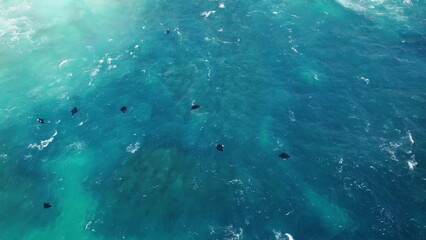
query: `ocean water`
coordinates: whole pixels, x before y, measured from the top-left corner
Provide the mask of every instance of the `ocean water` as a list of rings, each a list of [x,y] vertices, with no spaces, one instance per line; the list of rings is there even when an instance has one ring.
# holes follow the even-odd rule
[[[426,239],[426,2],[422,0],[264,0],[194,0],[80,0],[0,0],[0,239],[9,240],[228,239]],[[284,151],[292,157],[284,161],[277,156]],[[215,149],[217,144],[225,145],[222,153]],[[45,201],[53,206],[48,209],[42,208]],[[190,111],[192,104],[200,105],[199,109]],[[127,106],[127,113],[120,112],[121,106]],[[73,107],[79,108],[73,116],[70,111]],[[44,118],[45,124],[38,123],[36,118]]]

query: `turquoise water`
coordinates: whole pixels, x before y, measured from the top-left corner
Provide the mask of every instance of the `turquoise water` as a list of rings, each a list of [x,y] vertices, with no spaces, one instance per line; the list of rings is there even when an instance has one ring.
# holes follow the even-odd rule
[[[0,239],[15,240],[74,239],[78,240],[143,239],[426,239],[426,3],[421,0],[357,0],[245,1],[111,0],[52,1],[42,0],[0,0]],[[277,156],[284,151],[292,157],[284,161]],[[223,152],[215,151],[218,143],[225,145]],[[50,202],[53,208],[43,209],[43,202]],[[70,112],[75,105],[79,112],[72,116]],[[200,105],[199,109],[190,111],[192,104]],[[120,112],[121,106],[127,106],[127,113]],[[45,124],[38,123],[36,118],[44,118]]]

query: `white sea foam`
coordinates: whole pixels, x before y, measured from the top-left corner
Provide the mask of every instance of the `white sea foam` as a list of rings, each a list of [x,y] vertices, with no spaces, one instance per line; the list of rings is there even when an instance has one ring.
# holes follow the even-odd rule
[[[414,144],[414,141],[412,135],[410,131],[407,132],[409,140],[411,143],[412,144]]]
[[[92,79],[94,77],[99,73],[100,69],[97,67],[91,71],[90,76]]]
[[[410,170],[414,170],[414,169],[417,165],[418,163],[414,160],[408,160],[407,163],[409,167]]]
[[[138,141],[134,144],[130,144],[130,145],[126,147],[126,151],[132,153],[132,154],[136,152],[140,147],[140,142]]]
[[[225,236],[227,236],[223,239],[230,240],[238,240],[243,239],[243,229],[241,228],[235,229],[232,225],[228,225],[230,226],[225,227]]]
[[[407,5],[412,5],[412,1],[410,0],[404,0],[403,3]]]
[[[339,158],[339,162],[338,160],[339,165],[338,169],[339,173],[342,173],[343,169],[343,165],[344,159],[343,158]]]
[[[90,86],[94,85],[92,83],[94,78],[100,71],[100,66],[99,66],[97,67],[91,71],[90,76],[90,80],[88,84]]]
[[[282,237],[282,233],[279,231],[273,230],[274,235],[276,240],[282,240],[283,238]]]
[[[207,11],[202,13],[201,12],[201,16],[205,16],[203,17],[207,18],[211,15],[215,13],[215,11]]]
[[[225,7],[225,5],[222,1],[219,5],[219,8],[224,9]]]
[[[293,122],[297,121],[296,120],[295,115],[293,111],[289,110],[289,119]]]
[[[366,77],[360,76],[359,75],[358,79],[362,80],[368,85],[370,83],[370,79]]]
[[[84,142],[77,141],[75,142],[74,142],[70,144],[65,148],[68,150],[75,150],[80,151],[84,149],[86,145],[85,144]]]
[[[228,184],[234,185],[235,184],[242,184],[242,181],[239,179],[235,179],[228,181]]]
[[[399,161],[399,160],[396,156],[397,149],[403,145],[400,143],[394,142],[390,142],[388,143],[384,143],[380,145],[382,151],[384,151],[390,154],[391,159],[395,161]]]
[[[335,0],[339,3],[346,8],[356,11],[364,11],[365,9],[364,5],[360,3],[360,1],[342,0]]]
[[[273,230],[274,236],[276,240],[294,240],[293,236],[292,235],[288,233],[284,233],[284,236],[281,231],[279,231]],[[285,235],[285,239],[284,237]]]
[[[36,149],[41,150],[48,146],[52,141],[53,143],[54,138],[57,134],[57,131],[55,131],[55,132],[50,138],[46,140],[42,140],[40,143],[40,144],[35,143],[31,144],[29,144],[28,148],[38,148]]]
[[[27,40],[32,42],[32,36],[34,33],[33,25],[31,19],[27,17],[27,13],[33,6],[29,3],[25,1],[18,5],[7,8],[3,8],[0,4],[0,39],[2,43],[12,48],[19,42],[22,40]]]
[[[383,17],[399,21],[403,21],[407,19],[407,17],[404,13],[403,7],[407,7],[412,5],[411,0],[403,0],[401,5],[401,2],[390,1],[380,0],[336,0],[336,2],[346,8],[369,17]]]

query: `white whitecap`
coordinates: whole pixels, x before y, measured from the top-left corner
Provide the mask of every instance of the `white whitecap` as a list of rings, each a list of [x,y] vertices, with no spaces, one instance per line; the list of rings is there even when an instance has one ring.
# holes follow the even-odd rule
[[[215,11],[208,11],[204,12],[200,15],[203,16],[206,18],[208,18],[210,15],[215,13]]]
[[[282,232],[280,231],[273,230],[274,236],[276,240],[294,240],[293,236],[291,234],[287,233],[284,234],[286,238],[284,238]]]
[[[108,65],[107,70],[111,70],[116,68],[118,66],[116,65]]]
[[[370,83],[370,79],[366,77],[361,76],[357,78],[359,78],[359,79],[364,81],[367,85]]]
[[[60,63],[58,67],[61,68],[62,66],[70,61],[71,60],[68,59],[64,60]]]
[[[229,181],[228,180],[228,184],[233,184],[231,185],[238,184],[243,184],[243,182],[239,179],[234,179]]]
[[[225,8],[225,4],[223,2],[219,4],[219,8],[224,9]]]
[[[50,138],[46,140],[42,140],[40,143],[40,144],[35,143],[31,144],[29,144],[28,148],[38,148],[36,149],[41,150],[46,147],[52,142],[53,142],[54,138],[57,134],[57,131],[55,131],[55,132]]]
[[[93,223],[90,221],[88,222],[87,222],[85,226],[85,230],[88,230],[89,226]]]
[[[27,41],[30,43],[34,43],[32,36],[35,32],[33,26],[33,22],[31,18],[26,16],[28,12],[32,7],[31,3],[26,3],[28,2],[24,1],[20,4],[15,4],[11,7],[7,7],[8,4],[0,4],[0,36],[2,40],[2,44],[11,48],[14,48],[18,42],[23,41]],[[4,1],[0,2],[3,3]]]
[[[376,16],[390,18],[398,21],[402,21],[406,20],[408,16],[404,10],[404,6],[401,5],[400,1],[373,0],[336,0],[337,3],[346,8],[364,15],[367,15],[371,20],[371,16],[376,17]],[[407,6],[413,5],[411,0],[403,0],[402,3]]]
[[[414,144],[414,141],[412,135],[410,131],[406,132],[408,133],[409,141],[410,139],[411,144]]]
[[[287,233],[285,233],[285,235],[288,239],[289,240],[294,240],[293,236],[291,234]]]
[[[408,160],[407,163],[409,167],[410,170],[414,170],[414,169],[417,165],[418,163],[416,161],[412,160]]]

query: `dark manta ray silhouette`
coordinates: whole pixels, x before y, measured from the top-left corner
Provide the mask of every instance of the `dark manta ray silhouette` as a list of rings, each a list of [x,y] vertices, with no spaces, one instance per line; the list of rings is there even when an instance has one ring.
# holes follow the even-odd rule
[[[192,105],[191,110],[195,110],[199,108],[200,108],[200,106],[196,104],[194,105]]]
[[[37,121],[42,124],[44,124],[44,119],[42,118],[37,118]]]
[[[122,106],[120,109],[121,112],[124,113],[127,111],[127,107],[126,106]]]
[[[76,114],[78,111],[77,107],[73,107],[71,110],[72,115]]]
[[[281,159],[283,159],[284,160],[290,158],[290,154],[289,156],[288,154],[284,152],[278,155]]]
[[[221,151],[222,152],[224,148],[225,147],[221,144],[217,144],[216,149],[217,151]]]
[[[53,207],[52,206],[50,203],[46,202],[47,203],[43,203],[43,207],[46,209]]]

